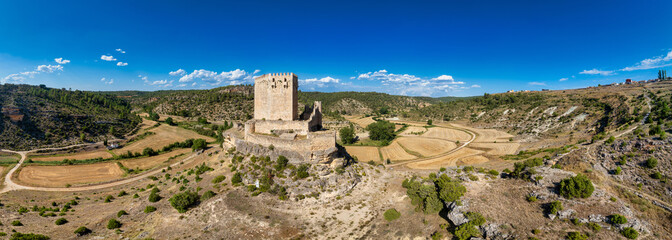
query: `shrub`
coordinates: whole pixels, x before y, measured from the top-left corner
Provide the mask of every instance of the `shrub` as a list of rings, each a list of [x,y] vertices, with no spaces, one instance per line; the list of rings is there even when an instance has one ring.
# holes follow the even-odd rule
[[[128,215],[128,213],[126,211],[122,210],[121,210],[117,213],[117,217],[120,217],[124,215]]]
[[[594,187],[592,183],[585,175],[579,174],[579,175],[565,179],[560,182],[560,188],[559,193],[564,197],[570,199],[577,197],[582,198],[586,198],[591,196],[594,190]]]
[[[68,223],[68,221],[64,218],[60,218],[56,220],[55,223],[57,225],[62,225],[66,223]]]
[[[204,201],[213,197],[216,195],[214,192],[209,190],[210,191],[206,191],[201,197],[201,200]]]
[[[626,218],[624,216],[617,214],[612,215],[608,216],[608,220],[613,224],[624,224],[628,222]]]
[[[443,235],[439,232],[437,232],[439,231],[435,232],[431,235],[431,239],[434,240],[436,240],[443,239]]]
[[[84,226],[78,228],[73,232],[79,236],[87,235],[88,234],[92,232],[91,230]]]
[[[114,197],[110,195],[107,195],[104,201],[106,203],[107,203],[111,202],[112,199],[114,199]]]
[[[127,195],[127,192],[126,192],[122,190],[118,195],[118,197],[121,197]]]
[[[559,201],[553,201],[547,205],[547,212],[552,215],[557,213],[559,211],[563,210],[563,207],[561,202]]]
[[[198,204],[199,198],[198,194],[194,192],[188,191],[180,193],[179,193],[172,196],[169,200],[171,204],[171,206],[175,208],[179,213],[183,213]]]
[[[645,162],[645,166],[649,168],[654,168],[656,167],[658,163],[657,159],[656,159],[652,157],[646,160],[648,161]]]
[[[215,177],[212,181],[213,184],[217,184],[220,183],[226,179],[227,178],[223,175],[218,175],[220,176]]]
[[[233,175],[233,176],[231,180],[232,184],[235,185],[242,182],[242,178],[241,173],[237,172]]]
[[[622,169],[619,165],[614,172],[615,175],[620,175],[622,171]]]
[[[480,231],[477,230],[474,225],[470,222],[463,224],[455,228],[454,235],[457,239],[461,240],[465,240],[469,239],[473,237],[480,237],[481,235]]]
[[[384,216],[385,220],[390,221],[396,220],[396,219],[400,218],[401,215],[396,209],[392,208],[393,209],[388,209],[384,214]]]
[[[605,143],[607,144],[611,144],[615,141],[615,137],[613,136],[612,136],[606,140]]]
[[[23,226],[23,225],[19,220],[15,220],[11,222],[11,225],[14,226]]]
[[[146,206],[145,210],[144,208],[144,213],[149,213],[153,212],[157,210],[156,207],[152,206]]]
[[[205,140],[203,139],[195,139],[193,142],[192,146],[191,146],[193,151],[203,150],[207,148],[207,144]]]
[[[466,189],[458,180],[454,180],[447,176],[448,175],[442,174],[435,182],[435,184],[439,190],[438,194],[440,199],[447,203],[455,201],[459,199],[466,193]]]
[[[120,228],[122,226],[121,222],[117,221],[119,220],[114,219],[110,219],[108,222],[107,227],[109,229],[113,229]]]
[[[620,232],[623,236],[629,239],[636,239],[639,235],[638,231],[630,227],[627,227],[620,231]]]
[[[13,234],[12,235],[10,239],[11,240],[47,240],[51,239],[47,236],[39,234],[29,233],[25,233],[27,234],[17,232]]]
[[[602,228],[598,223],[590,222],[592,223],[588,223],[587,226],[594,231],[597,232]]]
[[[296,176],[300,179],[301,179],[305,178],[309,176],[309,173],[307,171],[310,165],[306,164],[301,164],[297,170]]]
[[[157,202],[163,198],[157,193],[158,192],[152,191],[148,197],[148,201],[153,203],[156,202]]]
[[[569,232],[567,238],[567,239],[572,240],[586,240],[587,238],[587,236],[582,233],[578,232]]]
[[[528,202],[535,202],[537,201],[537,197],[533,195],[528,195],[526,199]]]
[[[485,219],[480,213],[476,212],[468,212],[464,215],[469,219],[469,222],[476,226],[480,226],[484,224],[485,224],[486,220]]]
[[[133,198],[139,198],[139,195],[137,193],[133,195]]]
[[[661,179],[662,177],[662,176],[660,172],[656,172],[652,174],[651,173],[651,177],[654,179]]]

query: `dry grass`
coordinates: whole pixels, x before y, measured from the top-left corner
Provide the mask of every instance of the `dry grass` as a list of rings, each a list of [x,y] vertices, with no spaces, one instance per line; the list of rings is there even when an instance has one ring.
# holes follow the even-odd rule
[[[361,162],[369,162],[367,161],[381,162],[379,152],[377,147],[367,146],[345,146],[346,150],[351,156],[356,157]]]
[[[165,162],[171,157],[176,156],[182,154],[186,154],[182,156],[175,159],[174,160],[182,159],[187,157],[192,150],[190,149],[178,149],[165,154],[145,158],[131,159],[119,161],[126,167],[132,169],[149,169],[159,165]]]
[[[491,155],[495,155],[499,156],[504,155],[515,154],[520,146],[520,143],[511,142],[509,143],[473,143],[468,146],[470,146],[475,148],[484,149],[485,149],[486,153]]]
[[[417,135],[412,133],[423,133],[427,131],[427,129],[423,127],[411,126],[409,126],[406,130],[401,133],[400,135],[405,135],[403,136],[409,135],[414,136]]]
[[[438,127],[434,127],[429,129],[426,133],[422,134],[422,136],[436,138],[444,139],[454,141],[467,141],[472,138],[469,134],[463,131],[452,129],[442,128]]]
[[[156,128],[150,130],[150,132],[154,132],[155,134],[148,136],[141,140],[132,143],[122,148],[113,150],[114,154],[120,154],[128,152],[126,151],[136,152],[140,152],[144,149],[148,147],[158,150],[166,146],[175,142],[180,142],[190,138],[196,139],[201,137],[207,141],[214,141],[214,139],[206,136],[200,135],[192,131],[188,130],[178,127],[170,126],[163,124]]]
[[[361,118],[360,116],[346,116],[346,119],[360,126],[360,127],[364,128],[375,121],[370,117]]]
[[[493,129],[486,129],[472,128],[460,125],[454,124],[453,123],[454,126],[467,129],[477,134],[476,139],[473,141],[477,143],[479,142],[484,143],[482,142],[487,142],[491,143],[496,142],[509,142],[509,138],[515,137],[514,136],[508,133],[501,131],[500,131]]]
[[[79,165],[55,166],[27,166],[21,169],[18,176],[18,181],[27,185],[45,187],[63,187],[67,184],[75,184],[98,183],[118,179],[125,173],[114,163],[97,163],[99,164]]]
[[[416,158],[416,156],[410,154],[405,151],[399,144],[397,140],[394,141],[388,146],[380,148],[382,155],[384,160],[390,159],[392,161],[410,160]]]
[[[458,161],[462,160],[459,165],[468,165],[472,163],[469,161],[481,161],[484,159],[465,158],[468,157],[478,155],[485,152],[482,151],[466,147],[445,156],[433,158],[426,160],[407,164],[408,168],[419,169],[438,169],[443,167],[458,166]]]
[[[456,148],[456,144],[452,142],[443,140],[425,138],[421,137],[401,137],[396,141],[402,146],[410,151],[416,152],[423,156],[432,156],[449,151]]]
[[[110,158],[113,156],[105,150],[97,150],[95,151],[85,152],[72,154],[58,155],[31,156],[30,159],[37,161],[61,161],[65,159],[76,160],[81,160],[99,158]]]

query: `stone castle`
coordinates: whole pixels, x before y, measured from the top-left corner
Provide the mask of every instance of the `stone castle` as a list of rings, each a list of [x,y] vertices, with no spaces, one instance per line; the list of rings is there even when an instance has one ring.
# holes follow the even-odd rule
[[[260,76],[255,78],[254,93],[254,119],[245,122],[243,136],[229,134],[227,139],[239,151],[261,156],[268,155],[273,158],[282,155],[295,162],[301,162],[328,163],[337,151],[336,142],[336,136],[334,131],[327,131],[322,128],[322,111],[321,102],[315,102],[312,106],[306,105],[299,115],[298,100],[298,76],[292,73],[274,73]]]

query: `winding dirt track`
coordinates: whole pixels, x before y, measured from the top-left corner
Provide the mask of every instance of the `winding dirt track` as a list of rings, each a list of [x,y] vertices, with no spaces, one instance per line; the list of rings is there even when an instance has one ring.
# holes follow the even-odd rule
[[[81,144],[60,148],[54,148],[36,149],[28,151],[22,151],[0,150],[2,151],[22,155],[19,163],[10,170],[5,177],[3,187],[0,191],[0,194],[16,190],[26,190],[45,191],[56,192],[61,191],[68,192],[83,191],[94,190],[117,186],[133,182],[162,171],[164,169],[168,169],[165,167],[146,172],[130,178],[121,179],[110,182],[92,185],[78,187],[60,188],[36,187],[22,185],[18,184],[12,180],[12,176],[18,168],[19,169],[27,157],[27,154],[33,152],[41,150],[55,150],[68,148],[78,146],[85,145],[87,144]],[[171,164],[170,167],[176,166],[193,158],[200,154],[196,152],[181,161]]]
[[[410,163],[420,162],[423,161],[437,158],[446,156],[456,152],[461,149],[467,146],[471,143],[476,139],[476,133],[473,132],[467,129],[461,128],[456,127],[452,125],[449,125],[452,127],[445,127],[448,128],[458,130],[468,133],[471,137],[468,141],[461,145],[451,150],[437,155],[426,157],[422,157],[415,159],[401,162],[387,165],[387,166],[391,167],[403,165],[406,165]]]

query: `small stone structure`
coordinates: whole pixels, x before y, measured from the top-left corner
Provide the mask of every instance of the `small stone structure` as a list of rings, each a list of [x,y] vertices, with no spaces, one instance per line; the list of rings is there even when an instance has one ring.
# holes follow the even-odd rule
[[[226,137],[227,143],[236,147],[238,151],[261,156],[268,155],[273,159],[280,155],[287,157],[290,161],[299,162],[329,163],[337,151],[336,142],[336,136],[334,131],[327,131],[322,128],[322,111],[321,102],[315,102],[313,106],[306,105],[302,113],[298,114],[298,77],[292,73],[274,73],[260,76],[255,78],[254,97],[254,119],[245,122],[243,134],[228,133]]]

